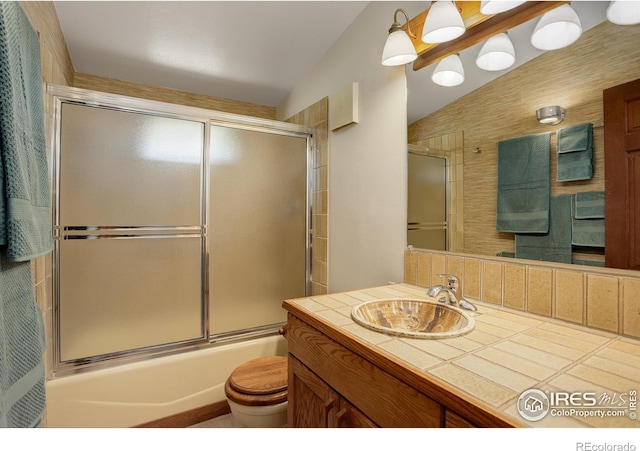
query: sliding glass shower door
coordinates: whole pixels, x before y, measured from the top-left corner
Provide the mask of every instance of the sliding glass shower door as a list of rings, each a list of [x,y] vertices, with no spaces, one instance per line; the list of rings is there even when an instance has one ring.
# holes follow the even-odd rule
[[[251,130],[212,125],[210,135],[210,185],[209,290],[210,328],[213,335],[259,327],[286,321],[286,313],[282,308],[282,300],[304,296],[306,287],[307,193],[307,138]]]
[[[59,315],[59,357],[62,362],[116,353],[156,345],[204,338],[202,299],[203,285],[203,225],[201,193],[204,125],[199,122],[69,103],[61,103],[57,236]]]
[[[117,359],[192,348],[226,340],[275,333],[287,317],[282,305],[283,299],[306,296],[309,280],[309,195],[311,134],[298,126],[74,89],[57,87],[54,180],[54,229],[55,237],[53,283],[55,372]]]

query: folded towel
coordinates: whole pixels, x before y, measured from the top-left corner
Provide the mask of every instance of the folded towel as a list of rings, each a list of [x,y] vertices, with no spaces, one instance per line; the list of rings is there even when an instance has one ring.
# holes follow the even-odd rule
[[[593,125],[589,122],[560,129],[557,134],[557,181],[573,181],[590,179],[593,175],[593,166],[592,162],[593,150]]]
[[[7,257],[13,261],[25,261],[47,253],[53,249],[49,188],[44,127],[44,115],[39,43],[38,38],[19,2],[0,2],[0,187],[0,245],[7,245]]]
[[[504,232],[527,233],[546,233],[549,229],[549,194],[550,190],[549,167],[550,133],[546,133],[517,138],[498,142],[498,174],[496,230]]]
[[[572,264],[589,266],[600,267],[605,267],[605,262],[603,261],[583,260],[584,259],[574,259],[573,261],[572,259]]]
[[[550,209],[549,232],[546,234],[515,234],[515,257],[534,260],[539,260],[566,263],[571,263],[572,252],[571,239],[571,227],[573,195],[555,195],[550,197]]]
[[[44,368],[42,360],[42,354],[45,348],[42,314],[35,301],[30,262],[11,262],[0,251],[0,427],[34,427],[38,425],[42,416],[45,406]]]
[[[574,201],[572,205],[571,223],[572,229],[572,243],[574,246],[595,247],[604,248],[605,244],[605,218],[581,219],[577,219],[577,214],[576,207],[578,203]]]
[[[577,219],[589,219],[604,218],[605,210],[605,191],[591,191],[589,192],[582,192],[576,193],[575,200],[575,213],[574,217]]]

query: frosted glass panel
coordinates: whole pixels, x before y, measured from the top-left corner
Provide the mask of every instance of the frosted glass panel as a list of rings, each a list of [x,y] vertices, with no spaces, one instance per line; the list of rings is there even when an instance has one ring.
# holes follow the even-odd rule
[[[408,223],[433,223],[446,221],[446,159],[422,155],[408,154]]]
[[[98,239],[64,240],[60,242],[60,307],[61,361],[81,358],[202,337],[201,272],[201,237],[117,239]]]
[[[407,243],[408,244],[420,249],[446,250],[446,230],[408,230]]]
[[[60,203],[61,225],[93,225],[108,226],[131,225],[199,225],[201,208],[200,192],[204,123],[65,103],[62,107],[60,171]]]
[[[306,285],[306,197],[307,141],[302,138],[212,126],[210,157],[210,214],[209,255],[210,326],[212,334],[239,330],[286,321],[286,313],[281,305],[284,299],[304,296]]]

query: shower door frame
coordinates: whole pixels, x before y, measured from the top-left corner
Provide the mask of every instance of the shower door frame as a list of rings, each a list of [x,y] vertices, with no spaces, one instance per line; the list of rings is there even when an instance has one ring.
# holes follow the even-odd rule
[[[305,248],[305,296],[311,292],[311,237],[313,169],[312,155],[314,143],[314,130],[308,127],[277,121],[180,105],[70,87],[47,84],[46,91],[53,102],[53,118],[51,132],[52,153],[51,157],[52,209],[54,249],[51,254],[52,282],[51,286],[52,312],[52,333],[50,347],[53,354],[53,377],[70,374],[205,348],[212,346],[277,334],[286,321],[217,335],[210,335],[210,323],[208,275],[209,271],[209,218],[210,182],[209,171],[210,131],[212,125],[306,139]],[[177,342],[149,346],[65,361],[61,361],[60,300],[60,241],[63,235],[60,226],[60,167],[61,147],[60,124],[63,103],[102,108],[111,110],[199,122],[204,126],[200,180],[200,211],[202,228],[199,235],[188,235],[201,237],[201,306],[202,312],[201,337]]]

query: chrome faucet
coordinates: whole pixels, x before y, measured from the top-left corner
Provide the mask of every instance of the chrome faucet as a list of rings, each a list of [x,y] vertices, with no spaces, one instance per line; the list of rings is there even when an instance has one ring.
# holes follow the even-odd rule
[[[428,296],[436,298],[442,293],[443,295],[437,302],[446,302],[457,307],[461,307],[475,312],[477,309],[474,305],[470,303],[461,296],[458,296],[459,284],[459,280],[455,275],[449,274],[437,274],[437,277],[447,277],[447,285],[436,285],[430,288],[427,292]]]

